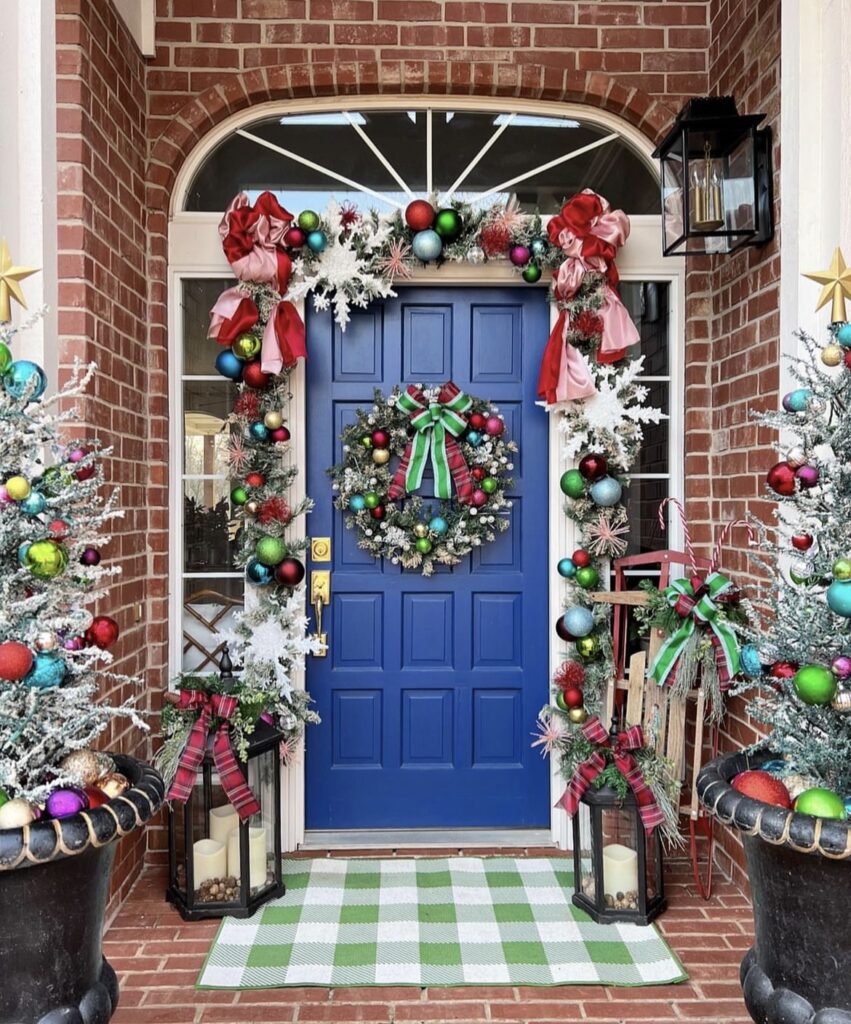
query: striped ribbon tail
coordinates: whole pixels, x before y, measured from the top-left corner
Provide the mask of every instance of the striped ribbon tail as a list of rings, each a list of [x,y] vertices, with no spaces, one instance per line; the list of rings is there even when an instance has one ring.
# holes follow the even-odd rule
[[[169,801],[186,802],[190,795],[199,769],[203,760],[212,717],[212,712],[207,694],[202,691],[185,690],[180,692],[180,700],[177,707],[182,710],[200,709],[200,713],[192,728],[180,758],[175,776],[166,798]]]
[[[590,785],[605,767],[606,761],[602,754],[595,751],[587,760],[581,763],[568,784],[567,788],[557,804],[563,807],[569,816],[573,816],[577,811],[582,797]]]

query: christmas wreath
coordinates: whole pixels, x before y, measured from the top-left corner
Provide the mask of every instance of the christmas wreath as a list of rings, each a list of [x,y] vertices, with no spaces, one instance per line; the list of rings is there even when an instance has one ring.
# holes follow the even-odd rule
[[[388,397],[377,390],[370,411],[358,410],[356,421],[342,432],[343,461],[329,470],[337,496],[335,505],[346,512],[346,527],[357,531],[359,546],[377,557],[385,557],[407,569],[418,569],[426,576],[433,574],[435,564],[455,565],[474,548],[494,540],[497,533],[508,529],[511,503],[506,497],[517,444],[506,437],[504,421],[496,405],[466,393],[450,381],[442,385],[411,385],[402,390],[397,386]],[[433,498],[418,495],[428,463],[434,471]]]

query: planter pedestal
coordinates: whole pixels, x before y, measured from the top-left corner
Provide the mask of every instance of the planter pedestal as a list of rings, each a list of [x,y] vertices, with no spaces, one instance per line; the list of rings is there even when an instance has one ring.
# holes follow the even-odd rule
[[[741,830],[752,894],[756,943],[743,960],[740,973],[745,1003],[756,1024],[851,1024],[851,875],[851,824],[815,818],[753,800],[733,790],[729,780],[742,771],[759,767],[771,754],[756,755],[726,754],[702,768],[698,781],[698,793],[703,803],[720,821]]]
[[[117,840],[142,825],[156,812],[163,800],[163,782],[153,770],[135,759],[113,754],[117,769],[131,781],[131,789],[99,808],[59,820],[38,822],[28,828],[0,830],[0,1024],[107,1024],[118,1002],[118,983],[114,972],[102,955],[103,921]]]

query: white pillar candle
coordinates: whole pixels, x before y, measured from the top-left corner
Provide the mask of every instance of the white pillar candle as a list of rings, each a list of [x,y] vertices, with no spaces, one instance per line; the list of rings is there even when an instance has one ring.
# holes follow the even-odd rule
[[[638,873],[637,852],[622,844],[614,843],[603,847],[603,886],[605,894],[614,896],[618,893],[637,892],[638,888]]]
[[[260,827],[249,827],[249,884],[251,888],[261,887],[265,885],[267,873],[267,853],[266,849],[267,835],[267,829]],[[237,878],[241,878],[240,863],[240,828],[235,828],[229,833],[227,847],[228,874]]]
[[[194,843],[193,850],[193,871],[194,885],[196,889],[205,881],[209,879],[220,879],[226,877],[227,871],[227,852],[224,842],[212,839],[203,839]]]
[[[231,831],[239,825],[239,819],[236,809],[230,803],[211,809],[209,813],[209,837],[226,845]]]

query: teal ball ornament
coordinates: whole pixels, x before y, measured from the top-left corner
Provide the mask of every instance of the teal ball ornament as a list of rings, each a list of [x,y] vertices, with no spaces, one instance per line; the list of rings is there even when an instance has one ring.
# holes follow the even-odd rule
[[[592,500],[596,505],[604,507],[610,507],[615,505],[620,501],[622,494],[622,489],[621,485],[614,477],[608,476],[604,476],[592,484],[590,492]]]
[[[831,670],[821,665],[810,664],[801,667],[794,676],[793,683],[796,694],[802,702],[808,705],[828,705],[833,698],[837,689],[837,681]]]
[[[43,395],[47,385],[47,378],[43,369],[37,364],[29,360],[19,360],[12,363],[4,375],[3,380],[6,391],[16,399],[22,399],[27,392],[28,388],[32,386],[34,389],[29,397],[29,401],[35,401]]]
[[[362,511],[366,506],[366,502],[364,496],[360,494],[354,494],[348,500],[348,507],[355,512]]]
[[[251,559],[246,566],[246,576],[249,581],[255,585],[260,586],[264,586],[271,582],[273,575],[273,569],[265,565],[257,559]]]
[[[240,381],[243,369],[243,362],[235,355],[231,349],[225,349],[219,353],[215,361],[215,369],[223,376],[234,381]]]
[[[435,232],[446,242],[451,242],[457,239],[463,231],[463,220],[456,210],[449,208],[438,210],[434,225]]]
[[[446,519],[441,516],[435,516],[429,521],[428,526],[429,530],[434,533],[440,535],[446,534],[448,530],[448,523]]]
[[[783,408],[789,412],[802,412],[806,411],[808,402],[813,393],[808,389],[804,388],[800,388],[792,391],[783,396],[782,402]]]
[[[412,241],[412,249],[414,254],[420,261],[427,263],[436,260],[442,252],[443,242],[440,235],[433,229],[426,229],[415,234]]]
[[[324,251],[327,245],[327,239],[324,233],[320,231],[311,231],[307,236],[307,245],[312,252],[318,254]]]
[[[834,580],[828,588],[826,594],[827,604],[834,613],[843,617],[851,618],[851,580]]]
[[[536,283],[540,280],[542,273],[540,266],[535,263],[529,263],[523,270],[521,276],[526,283],[532,284]]]
[[[471,429],[467,434],[465,439],[471,446],[476,447],[481,444],[482,438],[482,434],[479,432]]]
[[[35,516],[43,512],[46,506],[46,499],[39,491],[31,491],[28,497],[19,503],[19,507],[26,515]]]
[[[828,789],[820,787],[816,787],[805,790],[796,798],[794,805],[794,810],[799,813],[811,815],[815,817],[837,820],[846,820],[847,813],[844,801],[839,795]]]
[[[588,636],[592,631],[594,624],[593,616],[590,610],[580,606],[576,606],[566,610],[563,616],[564,624],[567,630],[573,637],[580,638]]]
[[[31,546],[31,542],[22,542],[17,549],[17,556],[20,565],[25,566],[27,554]]]
[[[585,481],[578,469],[572,469],[567,471],[561,476],[559,484],[562,492],[567,496],[573,499],[578,499],[584,496],[585,492]]]
[[[301,212],[298,217],[297,223],[299,228],[308,233],[316,231],[320,224],[320,216],[314,211],[309,209]]]
[[[762,666],[758,651],[755,645],[751,644],[745,644],[740,650],[740,668],[742,673],[749,678],[754,678],[762,675]]]
[[[251,424],[249,428],[249,434],[254,440],[261,441],[267,441],[269,438],[269,431],[263,422],[258,421]]]
[[[539,257],[543,256],[547,248],[547,243],[545,239],[540,237],[537,237],[532,239],[529,246],[532,254],[535,257]]]
[[[35,656],[31,670],[24,679],[25,684],[32,688],[43,689],[49,689],[57,687],[63,682],[66,672],[66,667],[64,659],[58,652],[52,651],[50,652],[38,652]]]
[[[842,346],[846,348],[851,348],[851,322],[846,322],[840,326],[836,333],[836,341]]]
[[[565,557],[558,562],[557,570],[560,576],[567,579],[572,578],[576,572],[576,567],[572,559],[568,557]]]

